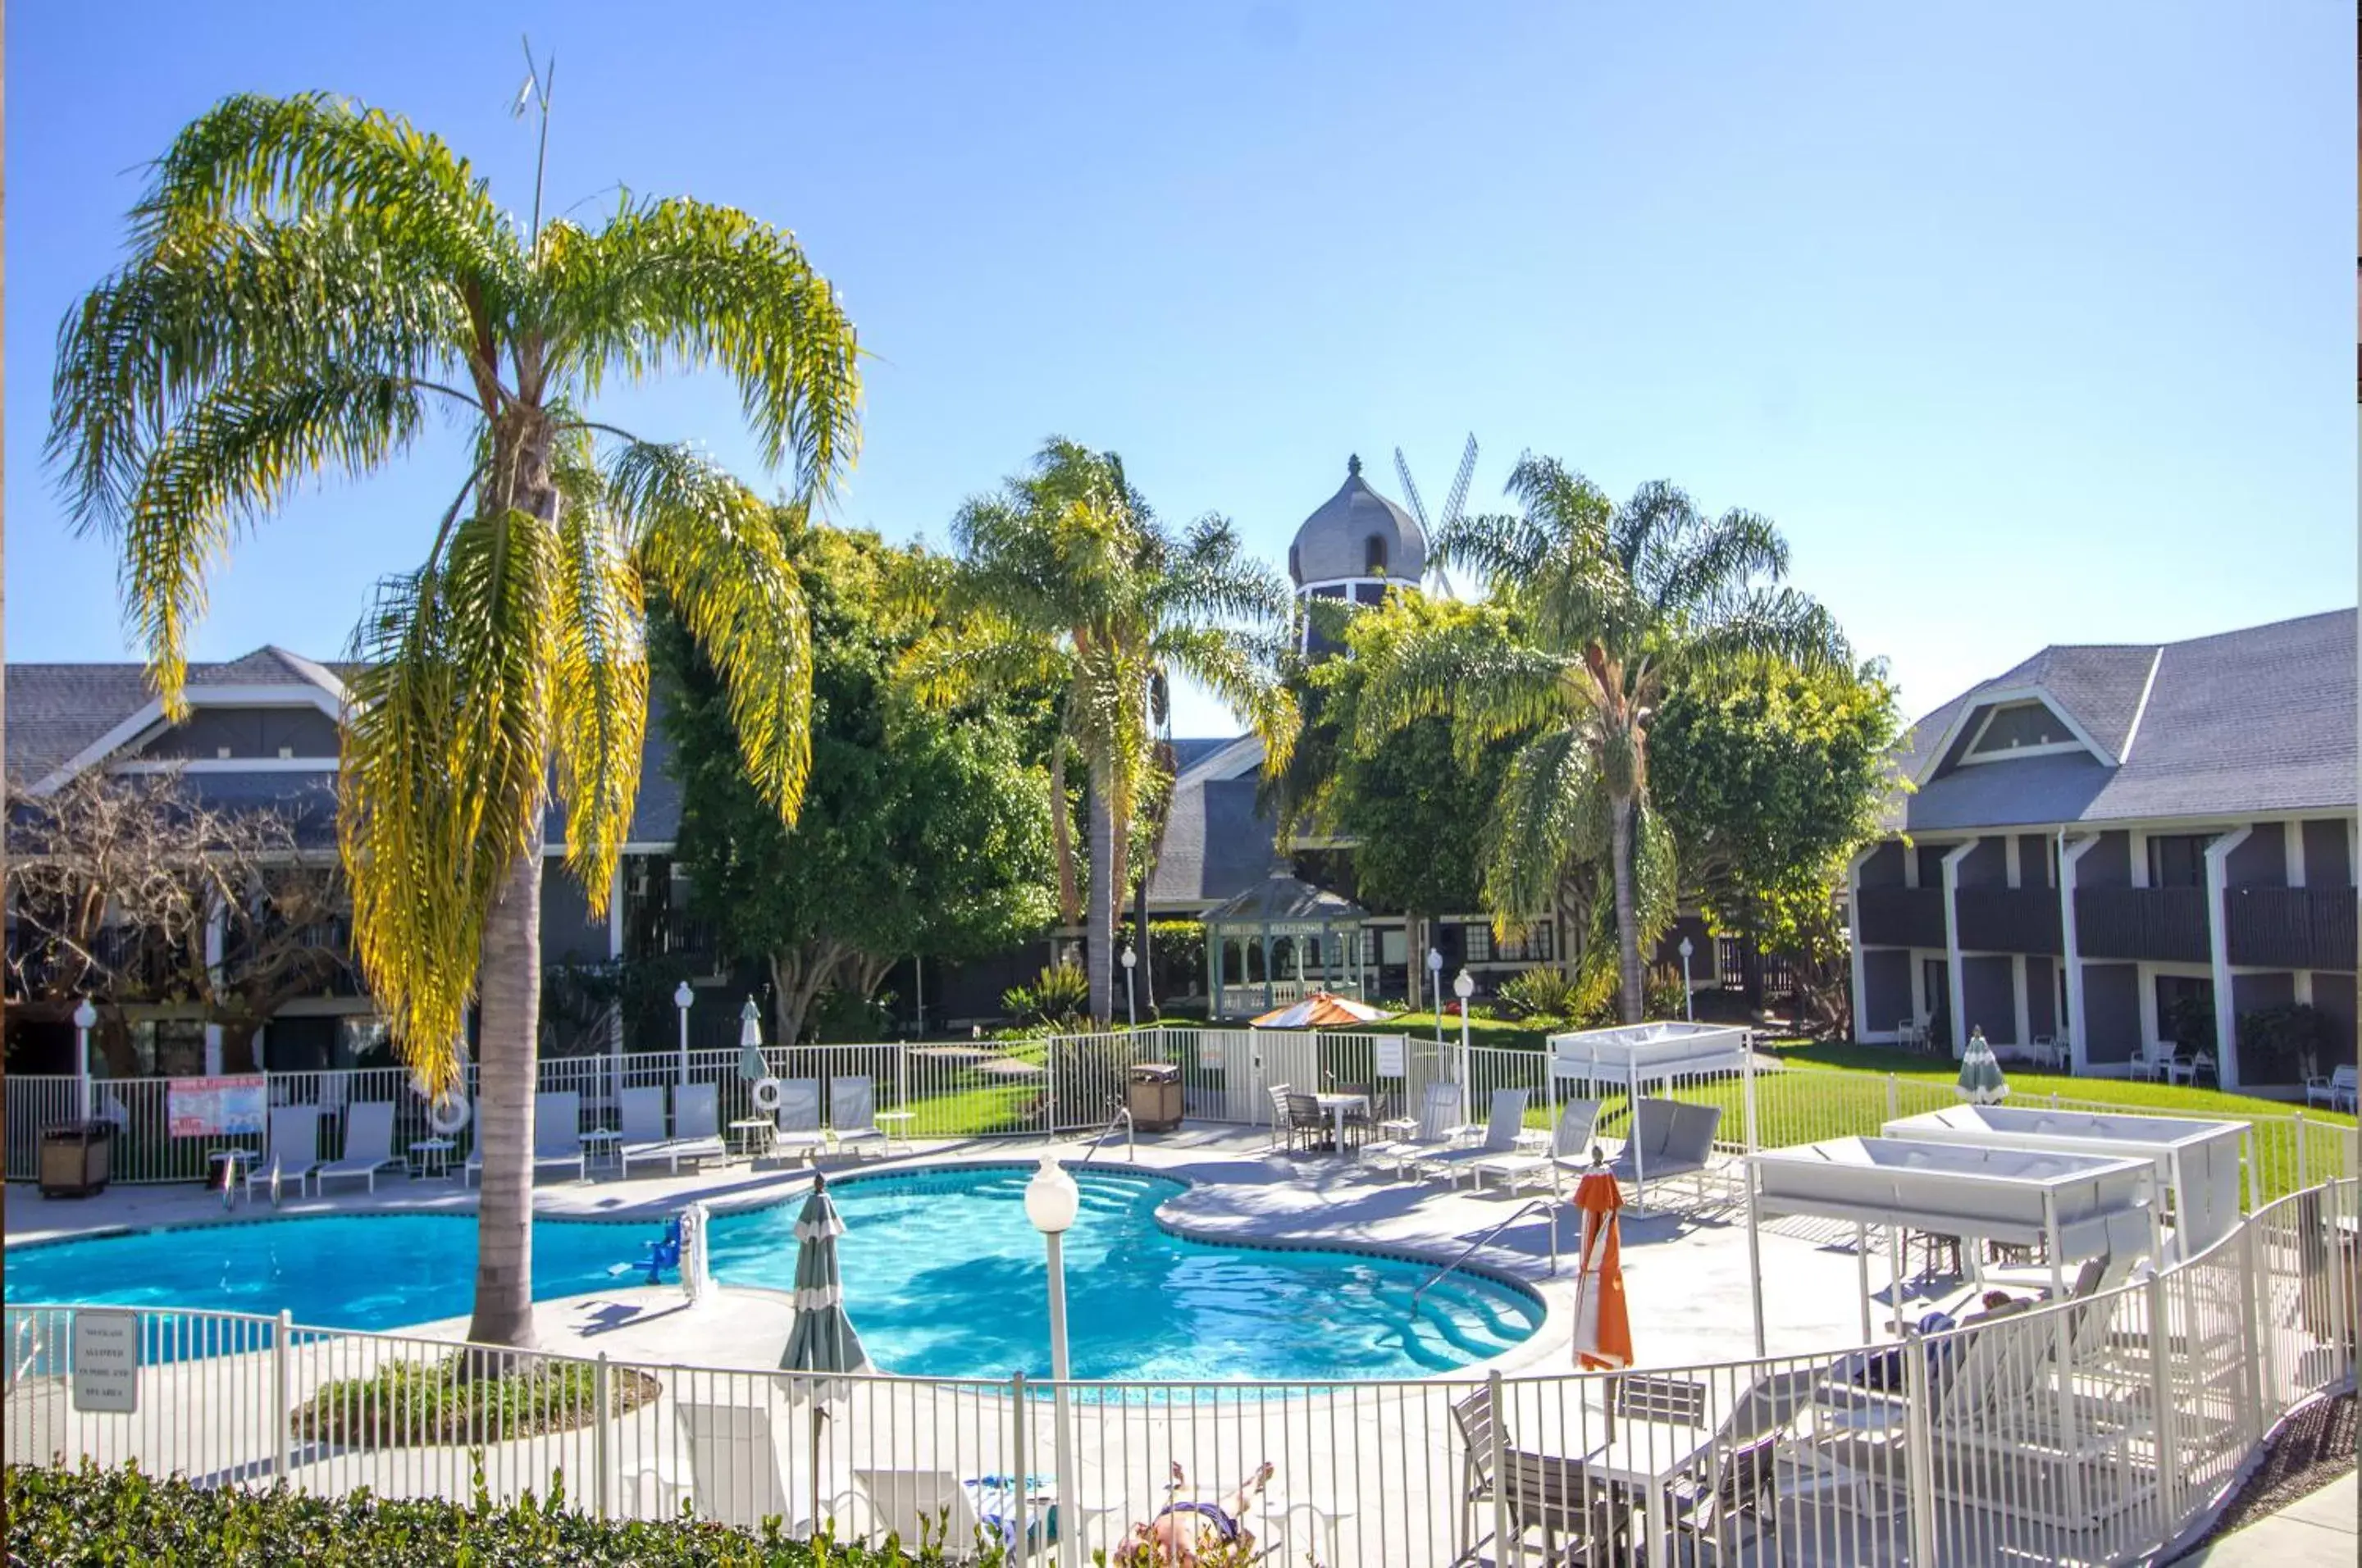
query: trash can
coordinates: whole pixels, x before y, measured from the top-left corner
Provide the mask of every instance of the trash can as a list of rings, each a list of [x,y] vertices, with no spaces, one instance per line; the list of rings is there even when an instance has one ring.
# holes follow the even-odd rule
[[[39,1185],[43,1197],[88,1197],[106,1187],[111,1175],[111,1147],[116,1127],[108,1121],[56,1124],[41,1130],[39,1161]]]
[[[1183,1121],[1183,1097],[1180,1067],[1171,1063],[1143,1063],[1134,1066],[1130,1074],[1128,1105],[1136,1132],[1160,1132],[1178,1130]]]

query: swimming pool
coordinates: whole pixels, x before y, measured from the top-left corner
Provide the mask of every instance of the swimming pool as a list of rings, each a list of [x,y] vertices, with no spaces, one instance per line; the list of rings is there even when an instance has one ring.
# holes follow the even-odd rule
[[[1072,1368],[1079,1378],[1363,1378],[1426,1376],[1499,1354],[1535,1331],[1542,1309],[1529,1294],[1485,1277],[1455,1272],[1411,1302],[1435,1265],[1348,1253],[1247,1248],[1188,1241],[1161,1230],[1153,1214],[1182,1184],[1135,1175],[1078,1171],[1082,1215],[1065,1240]],[[465,1314],[470,1307],[475,1239],[471,1215],[381,1215],[305,1218],[154,1231],[14,1249],[6,1253],[6,1294],[12,1302],[62,1301],[292,1314],[298,1323],[378,1331]],[[993,1377],[1048,1374],[1043,1245],[1022,1214],[1022,1193],[1032,1167],[977,1166],[849,1178],[831,1183],[847,1228],[841,1247],[848,1309],[876,1364],[911,1375]],[[611,1265],[637,1258],[656,1226],[544,1220],[535,1223],[535,1297],[543,1300],[615,1287]],[[792,1278],[796,1201],[713,1220],[712,1271],[723,1283],[787,1288]]]

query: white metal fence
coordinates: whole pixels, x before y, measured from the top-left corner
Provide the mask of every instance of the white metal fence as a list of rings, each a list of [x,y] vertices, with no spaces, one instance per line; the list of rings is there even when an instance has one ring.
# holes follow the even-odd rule
[[[1196,1121],[1262,1125],[1270,1120],[1269,1088],[1354,1087],[1374,1092],[1383,1114],[1414,1114],[1429,1080],[1462,1074],[1462,1051],[1452,1035],[1160,1027],[1136,1031],[976,1043],[836,1044],[765,1048],[766,1068],[778,1077],[818,1079],[826,1117],[835,1079],[866,1077],[895,1137],[931,1142],[1081,1132],[1107,1125],[1136,1064],[1164,1061],[1181,1068],[1186,1115]],[[1749,1087],[1731,1073],[1681,1077],[1650,1091],[1724,1109],[1717,1145],[1742,1151],[1876,1132],[1886,1121],[1958,1103],[1947,1079],[1764,1067]],[[202,1181],[220,1148],[259,1148],[261,1138],[173,1138],[168,1129],[169,1078],[94,1079],[92,1110],[117,1124],[113,1179],[137,1183]],[[2252,1202],[2362,1171],[2351,1118],[2256,1115]],[[270,1103],[322,1106],[324,1154],[337,1153],[341,1110],[359,1101],[391,1100],[396,1106],[395,1151],[429,1136],[425,1108],[402,1068],[269,1074]],[[537,1066],[540,1088],[578,1093],[587,1127],[613,1125],[621,1088],[675,1084],[683,1070],[679,1052],[544,1058]],[[78,1081],[57,1077],[13,1077],[6,1087],[6,1177],[34,1177],[39,1129],[75,1118]],[[1476,1045],[1465,1053],[1470,1120],[1480,1120],[1494,1090],[1525,1088],[1530,1125],[1548,1125],[1555,1102],[1545,1053]],[[689,1053],[688,1080],[716,1085],[722,1124],[759,1117],[735,1049]],[[2065,1109],[2123,1111],[2135,1107],[2050,1096],[2021,1098]],[[1612,1095],[1598,1131],[1620,1137],[1626,1108]]]
[[[1276,1561],[1330,1565],[1539,1562],[1549,1549],[1583,1548],[1588,1561],[1770,1564],[2120,1563],[2150,1554],[2219,1499],[2265,1432],[2300,1399],[2352,1384],[2361,1276],[2356,1184],[2346,1180],[2278,1199],[2199,1258],[2116,1289],[1937,1334],[1838,1353],[1589,1375],[1340,1383],[1131,1383],[857,1377],[819,1386],[788,1375],[549,1355],[293,1325],[282,1318],[143,1309],[137,1411],[97,1415],[73,1408],[65,1359],[76,1307],[8,1304],[6,1452],[10,1463],[126,1462],[218,1485],[283,1479],[309,1492],[471,1497],[478,1466],[496,1499],[563,1488],[568,1506],[615,1518],[698,1516],[751,1527],[773,1517],[799,1535],[823,1522],[840,1540],[949,1534],[956,1561],[988,1540],[1040,1542],[1051,1528],[1101,1548],[1175,1497],[1217,1502],[1267,1461],[1273,1482],[1243,1505],[1243,1521]],[[479,1389],[491,1375],[536,1381],[535,1413],[463,1415],[409,1395],[423,1384],[445,1388],[459,1355]]]

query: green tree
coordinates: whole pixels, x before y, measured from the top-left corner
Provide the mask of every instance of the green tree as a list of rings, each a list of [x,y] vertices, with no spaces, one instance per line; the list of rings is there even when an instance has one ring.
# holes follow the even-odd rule
[[[899,957],[978,957],[1040,933],[1054,915],[1048,786],[1040,768],[1024,764],[1008,714],[987,712],[944,720],[897,712],[891,671],[925,624],[899,602],[894,584],[912,561],[871,534],[808,526],[783,509],[789,554],[808,601],[814,650],[811,778],[796,825],[786,828],[745,772],[728,689],[686,632],[667,618],[657,621],[656,646],[667,690],[665,719],[684,797],[679,853],[697,902],[732,956],[765,962],[772,977],[778,1040],[794,1043],[817,997],[832,988],[867,999]]]
[[[1403,911],[1418,920],[1479,905],[1485,824],[1489,805],[1500,792],[1515,741],[1490,742],[1471,760],[1454,750],[1449,720],[1428,716],[1385,733],[1362,722],[1363,701],[1374,670],[1386,664],[1408,640],[1450,627],[1488,626],[1495,636],[1507,636],[1506,618],[1496,609],[1396,591],[1379,606],[1362,608],[1322,600],[1312,608],[1325,637],[1338,651],[1311,664],[1299,677],[1305,729],[1278,791],[1286,831],[1351,840],[1355,892],[1367,908]],[[1419,954],[1413,953],[1409,983],[1415,999],[1425,977]]]
[[[1055,687],[1060,693],[1050,756],[1053,799],[1064,801],[1069,752],[1086,765],[1089,828],[1087,931],[1091,1016],[1103,1022],[1112,1016],[1113,929],[1137,811],[1154,782],[1154,713],[1158,690],[1175,673],[1196,679],[1264,740],[1267,769],[1285,768],[1299,722],[1295,701],[1276,674],[1275,628],[1284,625],[1291,600],[1274,570],[1244,555],[1228,522],[1209,516],[1178,536],[1166,529],[1124,477],[1120,458],[1053,437],[1026,473],[965,504],[953,525],[960,559],[930,584],[940,618],[902,663],[911,690],[928,706],[956,706],[992,692]],[[1054,818],[1063,919],[1073,919],[1073,849],[1062,812]]]
[[[1887,756],[1902,724],[1893,692],[1881,668],[1874,663],[1810,675],[1787,668],[1766,668],[1723,690],[1670,691],[1651,729],[1653,793],[1681,850],[1682,879],[1719,928],[1744,933],[1763,950],[1788,957],[1811,1004],[1831,1023],[1840,1021],[1848,965],[1834,896],[1849,858],[1878,834],[1880,808],[1894,783]]]
[[[1469,518],[1442,530],[1435,545],[1440,561],[1473,569],[1519,630],[1507,641],[1483,622],[1441,625],[1412,635],[1373,677],[1363,708],[1376,735],[1396,731],[1423,717],[1450,715],[1462,756],[1473,757],[1493,741],[1522,735],[1490,823],[1484,889],[1496,919],[1520,922],[1546,906],[1575,866],[1605,859],[1610,871],[1622,1018],[1637,1022],[1643,1013],[1642,930],[1650,887],[1670,888],[1672,843],[1649,796],[1650,726],[1668,690],[1684,684],[1704,691],[1774,659],[1817,672],[1845,660],[1844,645],[1828,615],[1801,592],[1779,585],[1786,569],[1786,545],[1769,520],[1738,509],[1710,519],[1671,483],[1650,482],[1622,504],[1552,458],[1527,457],[1514,469],[1507,490],[1522,512]]]
[[[567,864],[602,909],[637,789],[646,697],[642,594],[657,587],[725,674],[738,717],[745,765],[777,812],[791,818],[808,769],[809,653],[797,580],[760,502],[683,448],[646,443],[591,418],[590,403],[612,378],[636,380],[665,367],[719,368],[734,381],[761,453],[807,489],[825,487],[852,458],[858,381],[854,327],[791,236],[734,210],[683,199],[624,200],[601,228],[505,212],[465,160],[403,118],[322,95],[228,98],[191,123],[168,149],[133,214],[131,257],[72,310],[61,330],[50,447],[76,521],[120,546],[125,599],[168,712],[182,712],[185,636],[203,608],[206,578],[237,536],[309,479],[363,476],[409,451],[438,409],[472,433],[474,448],[423,565],[385,582],[359,631],[344,738],[342,835],[361,965],[406,1062],[437,1092],[458,1082],[463,1009],[480,1003],[479,1134],[484,1155],[473,1340],[532,1343],[529,1125],[538,1004],[542,823],[551,778],[567,815]]]

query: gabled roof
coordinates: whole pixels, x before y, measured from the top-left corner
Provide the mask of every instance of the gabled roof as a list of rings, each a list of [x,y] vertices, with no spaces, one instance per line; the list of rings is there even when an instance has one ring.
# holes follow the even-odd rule
[[[2356,804],[2356,612],[2350,608],[2166,645],[2053,646],[1937,709],[1920,721],[1898,759],[1903,776],[1920,780],[1917,793],[1890,802],[1889,825],[1915,832],[2165,818],[2230,818],[2286,812],[2352,810]],[[2090,753],[2052,752],[1945,769],[1942,765],[1990,706],[2030,697],[2046,702],[2090,743]]]
[[[1272,866],[1277,824],[1258,807],[1259,778],[1264,756],[1262,744],[1252,735],[1214,743],[1188,743],[1198,757],[1176,777],[1149,881],[1148,899],[1153,907],[1200,907],[1226,900],[1260,880]]]
[[[1275,867],[1203,915],[1208,923],[1257,924],[1265,922],[1328,921],[1348,923],[1364,919],[1366,911],[1345,897],[1308,883],[1283,867]]]

